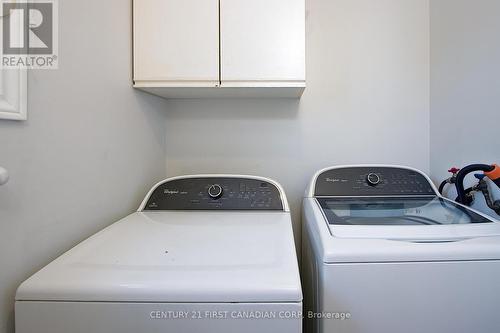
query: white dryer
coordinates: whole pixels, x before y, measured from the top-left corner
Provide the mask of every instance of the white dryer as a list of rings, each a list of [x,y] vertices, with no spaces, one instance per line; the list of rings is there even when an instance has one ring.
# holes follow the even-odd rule
[[[327,333],[447,333],[468,332],[483,333],[500,332],[500,224],[484,215],[440,196],[429,178],[420,171],[405,167],[372,165],[366,166],[340,166],[321,170],[313,177],[303,202],[303,281],[306,331]]]
[[[148,194],[137,212],[126,217],[86,240],[61,256],[23,283],[17,291],[15,312],[17,333],[99,333],[238,332],[301,333],[302,295],[290,215],[285,193],[280,185],[268,179],[250,176],[214,175],[202,175],[171,178],[157,184]]]

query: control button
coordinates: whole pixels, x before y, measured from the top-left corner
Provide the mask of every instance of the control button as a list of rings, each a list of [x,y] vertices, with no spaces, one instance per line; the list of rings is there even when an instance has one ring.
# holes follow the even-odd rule
[[[377,174],[373,173],[371,173],[367,175],[366,179],[369,185],[374,186],[378,185],[380,182],[380,178]]]
[[[221,197],[223,192],[223,190],[221,186],[217,184],[214,184],[210,186],[208,190],[208,195],[213,199],[217,199]]]

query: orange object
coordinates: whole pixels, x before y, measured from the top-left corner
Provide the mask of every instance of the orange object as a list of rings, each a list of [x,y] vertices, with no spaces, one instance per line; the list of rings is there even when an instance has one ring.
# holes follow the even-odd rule
[[[492,165],[495,167],[492,171],[488,172],[484,172],[485,175],[489,178],[494,181],[495,180],[500,179],[500,166],[497,164]]]

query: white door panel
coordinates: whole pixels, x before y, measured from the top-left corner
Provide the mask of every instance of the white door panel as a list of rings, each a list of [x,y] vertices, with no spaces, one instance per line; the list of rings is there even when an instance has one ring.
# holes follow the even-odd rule
[[[271,86],[275,83],[281,82],[283,86],[297,86],[305,80],[305,5],[304,0],[221,0],[221,80],[223,86],[258,85],[262,86],[262,82],[267,82]]]
[[[216,86],[219,82],[219,4],[218,0],[134,0],[134,79],[136,84],[143,85],[153,82],[161,81],[164,86],[172,82],[172,86]]]

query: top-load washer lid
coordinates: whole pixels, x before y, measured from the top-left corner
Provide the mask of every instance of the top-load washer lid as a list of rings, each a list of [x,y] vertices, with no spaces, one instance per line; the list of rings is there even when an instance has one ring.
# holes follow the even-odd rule
[[[467,250],[470,259],[500,259],[500,226],[498,222],[478,212],[440,196],[429,178],[418,170],[405,167],[367,165],[335,167],[323,170],[316,175],[307,193],[318,210],[328,237],[334,239],[335,245],[331,245],[333,253],[328,260],[337,261],[357,261],[363,251],[372,251],[365,256],[377,261],[418,260],[440,260],[457,259]],[[473,255],[471,249],[478,250]]]
[[[151,190],[138,211],[117,222],[83,242],[54,261],[22,284],[19,288],[16,296],[16,300],[60,301],[135,302],[300,302],[302,297],[290,215],[283,191],[279,185],[267,179],[248,176],[193,176],[176,178],[159,183]]]
[[[482,216],[455,203],[436,196],[430,197],[392,197],[384,198],[370,197],[348,198],[343,199],[339,198],[317,198],[332,229],[337,225],[387,226],[443,225],[458,224],[491,223],[494,222]]]

